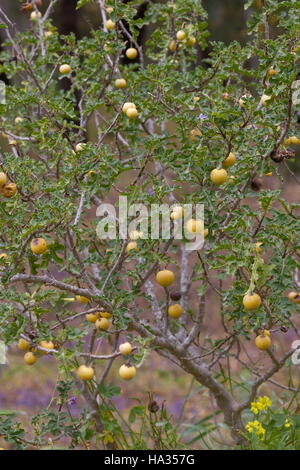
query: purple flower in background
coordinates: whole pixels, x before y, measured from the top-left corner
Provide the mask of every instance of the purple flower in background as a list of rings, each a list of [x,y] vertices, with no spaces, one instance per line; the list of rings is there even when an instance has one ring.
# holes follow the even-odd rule
[[[74,406],[76,405],[77,401],[75,396],[74,396],[70,398],[69,401],[69,406],[73,407]]]
[[[198,119],[205,120],[209,119],[208,118],[207,116],[201,113],[200,114],[198,117]]]
[[[154,196],[155,194],[152,188],[149,188],[148,191],[151,196]]]

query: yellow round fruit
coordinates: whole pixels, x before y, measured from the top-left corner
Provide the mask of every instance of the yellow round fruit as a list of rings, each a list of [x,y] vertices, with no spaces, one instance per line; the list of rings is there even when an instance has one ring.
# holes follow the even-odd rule
[[[96,323],[97,319],[98,319],[98,315],[97,315],[93,313],[89,313],[91,314],[86,314],[86,320],[91,323]]]
[[[108,319],[103,317],[99,319],[98,318],[95,324],[95,325],[97,329],[108,330],[110,326],[110,323]]]
[[[35,11],[30,14],[30,18],[31,20],[35,20],[37,19],[37,15]],[[41,18],[42,16],[41,12],[38,12],[38,17]]]
[[[33,365],[36,361],[37,359],[35,355],[31,352],[27,352],[24,356],[24,360],[27,365]]]
[[[99,311],[101,312],[97,312],[97,313],[100,317],[108,319],[112,318],[113,315],[109,312],[105,312]]]
[[[128,342],[124,343],[119,346],[119,352],[123,355],[127,355],[131,354],[132,350],[132,347],[130,343]]]
[[[210,174],[210,178],[213,183],[217,185],[221,185],[227,181],[228,177],[228,175],[225,169],[213,169]]]
[[[263,253],[263,249],[262,251],[261,246],[262,245],[264,244],[262,242],[258,242],[255,244],[255,248],[258,253],[261,254]]]
[[[260,333],[263,335],[270,336],[270,331],[268,330],[264,330]]]
[[[266,106],[267,104],[267,100],[268,102],[271,98],[271,96],[264,94],[263,94],[261,98],[261,102],[263,106]]]
[[[7,178],[6,174],[2,172],[0,172],[0,186],[4,186],[6,184]]]
[[[254,293],[247,293],[243,298],[243,304],[246,310],[254,310],[258,308],[261,304],[261,298],[258,294]]]
[[[194,96],[193,100],[194,98],[194,102],[198,102],[200,99],[200,97],[198,96]]]
[[[222,94],[222,98],[225,100],[228,100],[229,98],[229,94],[230,93],[226,92]]]
[[[120,367],[119,372],[119,374],[122,379],[128,381],[126,380],[131,380],[136,374],[136,367],[124,364]]]
[[[70,65],[66,64],[62,64],[59,69],[59,72],[63,75],[67,75],[71,72],[71,68]]]
[[[268,176],[266,177],[272,176],[273,172],[268,172],[263,174],[265,175],[263,176]]]
[[[197,142],[198,138],[202,136],[202,132],[199,129],[195,128],[190,131],[190,139],[195,142]]]
[[[47,38],[53,35],[53,32],[49,30],[47,31],[46,31],[44,35],[45,37],[46,38]]]
[[[204,221],[200,220],[191,219],[187,222],[186,227],[188,232],[194,234],[202,234],[203,236],[204,231],[204,227],[203,222]]]
[[[94,371],[92,367],[84,366],[86,365],[82,365],[77,369],[76,374],[78,378],[84,381],[87,381],[92,379],[94,375]]]
[[[115,27],[115,23],[110,19],[106,21],[105,26],[108,31],[110,31],[114,29]]]
[[[162,270],[157,273],[156,278],[158,284],[164,287],[168,287],[169,286],[174,282],[175,276],[173,272],[169,270]]]
[[[196,42],[196,38],[194,37],[189,37],[187,40],[187,45],[190,46],[194,46]]]
[[[180,206],[175,206],[172,211],[170,216],[171,220],[177,220],[181,219],[184,215],[184,208]]]
[[[0,255],[0,259],[7,259],[8,257],[9,256],[5,253],[1,253]]]
[[[84,150],[86,144],[84,143],[78,143],[75,148],[76,152],[79,152]]]
[[[290,292],[288,295],[289,300],[290,300],[296,303],[300,300],[300,293],[296,292]]]
[[[131,118],[129,119],[134,119],[138,116],[138,112],[136,108],[134,107],[129,107],[126,112],[127,117]]]
[[[24,121],[22,117],[16,117],[14,121],[14,122],[16,125],[23,122]]]
[[[175,42],[173,39],[169,45],[169,50],[172,52],[174,52],[175,48]]]
[[[88,298],[84,296],[76,295],[76,300],[81,303],[84,304],[88,303],[89,302],[89,298]]]
[[[14,196],[15,195],[17,191],[17,187],[15,183],[9,183],[2,186],[1,187],[1,194],[5,197],[10,198]]]
[[[54,345],[52,341],[47,341],[43,340],[39,342],[39,346],[45,349],[53,350],[54,349]],[[41,355],[46,355],[50,353],[51,352],[48,352],[40,350]]]
[[[131,253],[131,251],[135,250],[136,252],[139,251],[138,248],[137,243],[134,241],[127,243],[127,245],[126,250],[129,256]]]
[[[233,152],[230,152],[226,159],[223,162],[223,166],[227,168],[233,166],[236,162],[236,158]]]
[[[47,241],[43,238],[36,238],[31,241],[30,247],[32,252],[39,255],[45,252],[47,248]]]
[[[269,76],[273,76],[278,74],[278,70],[277,72],[273,67],[272,65],[272,67],[268,69],[267,74]]]
[[[107,13],[109,14],[113,13],[114,9],[113,7],[107,7],[106,10]]]
[[[169,306],[168,311],[169,316],[173,318],[178,318],[182,315],[183,311],[182,306],[179,304],[176,304]]]
[[[126,80],[124,78],[120,78],[115,80],[115,84],[116,88],[120,88],[119,89],[127,87],[126,86]]]
[[[18,345],[17,346],[19,350],[24,351],[28,351],[30,348],[30,343],[26,340],[22,338],[20,338],[18,342]]]
[[[126,56],[127,58],[132,60],[136,58],[138,54],[138,53],[137,49],[133,48],[128,48],[126,51]]]
[[[183,41],[185,39],[186,35],[186,34],[183,30],[179,30],[176,34],[177,40],[179,41]]]
[[[291,136],[289,139],[289,143],[296,145],[299,145],[300,143],[300,139],[299,139],[295,136]]]
[[[257,336],[255,340],[256,347],[261,350],[265,350],[269,348],[271,345],[271,340],[269,335],[262,334],[258,336]]]
[[[125,102],[122,108],[122,111],[126,114],[128,109],[131,108],[136,108],[136,105],[134,103],[126,102]]]

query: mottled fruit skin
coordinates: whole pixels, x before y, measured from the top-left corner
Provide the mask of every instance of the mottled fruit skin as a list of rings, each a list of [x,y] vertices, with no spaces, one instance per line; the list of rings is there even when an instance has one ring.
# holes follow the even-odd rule
[[[15,183],[8,183],[1,187],[1,193],[4,197],[9,198],[13,197],[16,193],[17,191],[17,187]]]
[[[226,168],[233,166],[236,162],[236,158],[234,154],[235,153],[230,152],[226,159],[224,160],[223,165]]]
[[[39,346],[45,349],[49,349],[50,350],[54,349],[54,345],[52,341],[47,341],[43,340],[39,342]],[[48,352],[40,350],[41,355],[45,355],[49,354]]]
[[[86,320],[91,323],[96,323],[96,322],[98,318],[99,317],[95,314],[91,313],[92,314],[86,314]]]
[[[131,380],[136,374],[136,368],[133,366],[131,366],[124,364],[120,367],[119,372],[119,374],[122,379],[128,381],[126,380]]]
[[[125,88],[126,86],[126,80],[122,78],[118,79],[116,79],[115,84],[116,88]]]
[[[59,71],[62,75],[67,75],[71,72],[71,68],[70,65],[66,64],[64,64],[60,66]]]
[[[27,365],[33,365],[36,361],[37,359],[35,355],[31,352],[27,352],[24,356],[24,360]]]
[[[169,306],[168,311],[169,316],[173,318],[178,318],[182,315],[183,311],[183,310],[180,304],[176,304]]]
[[[108,319],[106,318],[101,318],[96,321],[95,325],[97,329],[108,330],[110,326],[110,323]]]
[[[30,349],[30,345],[29,342],[22,338],[20,338],[18,344],[18,349],[22,351],[28,351]]]
[[[127,110],[130,108],[136,108],[136,105],[133,103],[129,102],[125,102],[122,108],[122,110],[126,115]]]
[[[78,378],[84,381],[87,381],[92,379],[94,375],[94,371],[92,367],[88,367],[84,365],[82,365],[77,369],[76,374]]]
[[[138,51],[134,48],[130,48],[126,50],[126,55],[128,59],[132,59],[131,60],[136,58],[138,54]]]
[[[132,350],[132,347],[130,343],[128,342],[124,343],[119,346],[119,352],[123,355],[127,355],[131,354]]]
[[[210,177],[212,182],[217,185],[220,185],[226,182],[228,178],[228,175],[225,169],[215,169],[211,171]]]
[[[269,335],[262,334],[262,335],[257,336],[255,340],[256,347],[261,350],[265,350],[269,348],[271,345],[271,340]]]
[[[134,251],[139,251],[138,248],[137,243],[134,241],[129,243],[128,244],[126,248],[127,254],[129,255]]]
[[[7,181],[7,177],[5,173],[1,172],[0,173],[0,186],[4,186],[5,185]]]
[[[255,293],[248,293],[250,294],[246,294],[243,299],[243,303],[244,307],[248,310],[254,310],[258,308],[261,304],[261,299],[259,295]]]
[[[47,248],[47,243],[45,239],[43,238],[36,238],[31,241],[31,243],[30,247],[32,252],[39,255],[45,252]]]
[[[158,284],[164,287],[168,287],[170,285],[174,282],[175,277],[173,272],[169,270],[162,270],[157,273],[156,278]]]
[[[129,107],[126,112],[127,117],[131,118],[129,119],[134,119],[138,116],[138,112],[136,108],[134,107]]]

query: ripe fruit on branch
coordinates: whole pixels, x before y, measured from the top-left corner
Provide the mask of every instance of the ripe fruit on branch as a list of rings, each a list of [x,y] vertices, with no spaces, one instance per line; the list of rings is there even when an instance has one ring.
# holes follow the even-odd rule
[[[213,169],[210,174],[210,178],[213,183],[217,185],[221,185],[227,181],[228,177],[228,175],[225,169]]]
[[[0,186],[4,186],[5,185],[7,181],[7,177],[5,173],[1,172],[0,173]]]
[[[132,347],[130,343],[128,342],[124,343],[119,346],[119,352],[123,355],[127,355],[131,354],[132,350]]]
[[[136,108],[137,107],[129,107],[126,112],[127,117],[131,118],[129,119],[134,119],[138,116],[138,112]]]
[[[42,16],[42,15],[39,11],[37,16],[37,14],[34,10],[30,15],[30,19],[32,20],[36,20],[38,16],[40,19]]]
[[[31,352],[27,352],[24,356],[24,360],[27,365],[33,365],[36,361],[37,359],[35,355]]]
[[[45,349],[53,350],[54,349],[54,345],[52,341],[47,341],[43,340],[39,342],[39,346]],[[40,352],[42,355],[46,355],[50,353],[45,351],[40,350]]]
[[[47,248],[47,243],[45,239],[43,238],[36,238],[31,241],[30,247],[32,252],[39,255],[45,252]]]
[[[174,52],[175,48],[175,42],[173,39],[169,45],[169,50],[172,52]]]
[[[76,374],[78,378],[84,381],[87,381],[92,379],[94,375],[94,371],[92,367],[84,366],[86,365],[82,365],[77,369]]]
[[[230,152],[226,159],[223,162],[223,166],[226,168],[233,166],[236,162],[236,158],[233,152]]]
[[[134,103],[126,102],[125,102],[122,108],[122,110],[126,115],[127,110],[130,108],[136,108],[136,105]]]
[[[110,326],[110,323],[108,319],[103,317],[99,319],[98,318],[95,324],[95,325],[97,329],[108,330]]]
[[[19,350],[24,351],[28,351],[30,348],[30,343],[26,340],[22,338],[20,338],[18,342],[18,345],[17,346]]]
[[[267,100],[268,102],[271,98],[271,96],[264,94],[263,94],[261,98],[261,102],[263,106],[266,106],[267,104]]]
[[[83,304],[85,304],[89,302],[89,299],[88,298],[84,296],[76,295],[76,300]]]
[[[128,48],[126,51],[126,56],[127,58],[132,60],[136,58],[138,54],[138,53],[137,49],[133,48]]]
[[[179,304],[176,304],[169,306],[168,311],[169,316],[173,318],[178,318],[182,315],[183,311],[182,306]]]
[[[300,293],[298,292],[290,292],[288,295],[289,300],[290,300],[295,303],[300,305]]]
[[[171,214],[170,216],[171,220],[177,220],[183,217],[184,215],[184,208],[180,206],[175,206],[172,210]]]
[[[265,350],[269,348],[271,345],[271,343],[270,334],[264,334],[264,333],[256,337],[255,342],[257,348],[261,350]]]
[[[6,184],[0,188],[1,193],[4,197],[9,198],[13,197],[16,193],[17,191],[17,187],[15,183],[9,183],[7,184]]]
[[[137,244],[135,241],[132,241],[127,244],[126,250],[129,256],[132,253],[130,252],[137,251],[135,252],[139,251]]]
[[[183,41],[185,39],[186,35],[186,34],[183,30],[179,30],[176,34],[177,40],[179,41]]]
[[[269,76],[273,76],[278,74],[278,70],[277,72],[273,67],[273,66],[269,68],[267,72],[268,77]]]
[[[250,292],[243,297],[243,304],[246,310],[254,310],[258,308],[261,304],[261,297],[256,293],[254,293]]]
[[[83,151],[85,148],[86,144],[84,143],[78,143],[75,148],[75,151],[78,152]]]
[[[98,319],[98,315],[93,313],[89,313],[91,314],[86,314],[86,320],[91,323],[96,323],[97,319]]]
[[[71,68],[70,65],[66,64],[64,64],[59,67],[59,72],[63,75],[67,75],[71,72]]]
[[[124,78],[120,78],[115,80],[115,84],[116,88],[120,88],[119,89],[127,87],[126,86],[126,80]]]
[[[22,117],[16,117],[14,121],[14,122],[16,125],[23,122],[24,121]]]
[[[174,281],[175,277],[173,272],[169,270],[162,270],[157,273],[156,278],[158,284],[164,287],[170,286]]]
[[[1,253],[0,255],[0,259],[7,259],[8,257],[9,256],[5,253]]]
[[[189,37],[187,40],[187,45],[190,46],[194,46],[196,42],[196,38],[194,37]]]
[[[136,374],[136,368],[133,366],[124,364],[120,367],[119,372],[119,374],[122,379],[128,381],[126,380],[131,380]]]
[[[110,31],[114,29],[115,27],[115,23],[110,19],[106,21],[105,26],[108,31]]]
[[[107,7],[106,10],[107,13],[109,14],[113,13],[114,9],[113,7]]]
[[[111,313],[107,312],[103,312],[99,311],[101,312],[97,312],[97,315],[102,316],[100,317],[108,319],[112,318],[113,315]]]

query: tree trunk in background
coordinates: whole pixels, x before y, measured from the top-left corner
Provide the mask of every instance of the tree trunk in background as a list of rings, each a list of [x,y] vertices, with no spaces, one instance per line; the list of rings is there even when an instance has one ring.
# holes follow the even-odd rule
[[[59,5],[58,3],[59,8],[58,15],[58,29],[60,34],[66,35],[72,32],[78,37],[78,11],[76,10],[77,0],[60,0]]]

